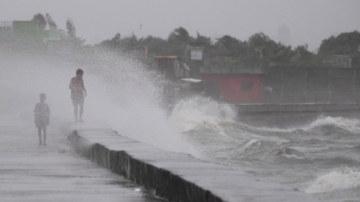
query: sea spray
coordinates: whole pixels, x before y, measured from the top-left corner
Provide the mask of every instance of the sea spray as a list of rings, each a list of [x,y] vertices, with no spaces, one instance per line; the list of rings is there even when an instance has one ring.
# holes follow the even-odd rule
[[[350,168],[346,167],[342,167],[344,168],[339,168],[332,171],[331,172],[318,177],[313,184],[312,184],[304,191],[307,193],[318,193],[331,192],[337,190],[341,190],[353,188],[358,187],[360,186],[360,172],[355,169]]]
[[[234,123],[236,116],[236,111],[229,105],[219,103],[208,98],[197,96],[192,97],[192,98],[180,101],[174,108],[169,118],[170,122],[180,132],[184,132],[195,129],[198,127],[204,126],[212,129],[219,130],[218,133],[223,134],[224,132],[218,124]]]
[[[36,55],[32,54],[19,56],[15,55],[0,57],[4,65],[1,66],[1,86],[0,92],[3,96],[0,99],[2,113],[17,114],[30,122],[34,121],[32,111],[38,100],[39,93],[43,92],[47,94],[47,101],[51,110],[51,122],[52,126],[66,122],[73,122],[73,108],[70,96],[69,83],[71,78],[75,76],[76,69],[81,68],[85,71],[84,81],[88,94],[85,100],[83,119],[86,123],[97,122],[105,123],[122,135],[166,150],[187,153],[193,150],[191,146],[182,140],[181,136],[169,125],[164,109],[160,107],[162,96],[157,85],[156,74],[148,69],[141,62],[109,52],[98,51],[91,57],[78,53],[69,57],[62,57],[53,58],[49,56]]]

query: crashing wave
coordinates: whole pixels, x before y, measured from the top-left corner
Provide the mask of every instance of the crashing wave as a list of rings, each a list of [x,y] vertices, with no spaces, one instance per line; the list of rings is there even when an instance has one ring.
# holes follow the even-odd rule
[[[327,174],[321,176],[316,179],[317,180],[304,191],[307,193],[320,193],[331,192],[337,190],[343,190],[348,189],[355,188],[360,186],[360,172],[359,172],[354,169],[348,168],[349,167],[345,167],[343,168],[334,170]]]

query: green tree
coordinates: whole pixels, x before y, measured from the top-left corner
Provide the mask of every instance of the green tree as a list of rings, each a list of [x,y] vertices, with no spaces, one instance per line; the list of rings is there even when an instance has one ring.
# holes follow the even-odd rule
[[[357,30],[352,32],[342,33],[336,37],[332,36],[328,38],[323,40],[320,46],[319,50],[319,54],[320,56],[325,58],[329,58],[334,54],[347,55],[351,57],[352,57],[352,63],[353,67],[360,67],[360,53],[359,49],[360,45],[360,34]]]
[[[216,47],[214,51],[212,51],[212,54],[215,55],[225,56],[232,57],[238,57],[242,55],[245,55],[247,50],[247,46],[246,42],[243,42],[235,38],[228,35],[226,35],[222,37],[216,40],[218,41],[213,45]]]
[[[326,55],[339,54],[343,54],[350,55],[355,53],[358,52],[358,48],[360,44],[360,33],[357,31],[352,31],[354,32],[342,33],[336,37],[332,36],[327,39],[324,39],[321,44],[319,50],[319,54]]]
[[[212,43],[211,38],[209,37],[203,36],[205,35],[200,35],[198,31],[197,33],[197,37],[196,38],[192,38],[191,40],[191,44],[194,45],[211,45]]]
[[[74,24],[72,20],[70,19],[68,19],[66,23],[67,31],[68,36],[72,38],[75,38],[76,36],[76,29]]]
[[[35,15],[34,16],[32,20],[33,21],[37,24],[38,29],[44,30],[46,27],[47,23],[45,17],[41,14],[39,13]]]
[[[277,47],[273,49],[271,59],[275,61],[288,61],[292,55],[293,53],[290,46],[285,46],[281,44],[277,44]]]
[[[52,30],[56,30],[57,29],[57,25],[56,24],[50,15],[47,13],[45,16],[46,19],[50,29]]]
[[[118,33],[111,39],[105,40],[100,43],[100,46],[103,47],[111,49],[119,49],[120,45],[121,37],[120,33]]]
[[[143,38],[139,40],[139,44],[140,46],[145,47],[145,45],[148,49],[148,54],[150,57],[156,55],[180,55],[183,53],[183,49],[178,45],[169,43],[168,41],[158,37],[148,36],[145,38]]]
[[[297,66],[303,67],[312,66],[323,66],[323,65],[321,57],[318,57],[320,56],[309,51],[308,50],[308,46],[306,43],[305,45],[299,46],[295,48],[293,56],[289,59]]]
[[[184,45],[188,44],[190,41],[190,36],[188,32],[185,28],[181,27],[180,27],[178,28],[177,28],[169,35],[168,40],[171,43],[179,44]]]
[[[121,40],[120,41],[120,46],[126,50],[136,50],[141,48],[138,43],[138,40],[135,34],[130,35],[132,36],[126,37],[125,37]]]
[[[269,56],[272,54],[273,50],[277,48],[277,45],[275,41],[271,40],[268,36],[261,32],[255,34],[250,37],[248,43],[250,47],[254,50],[259,53],[260,58],[267,57],[265,56]]]

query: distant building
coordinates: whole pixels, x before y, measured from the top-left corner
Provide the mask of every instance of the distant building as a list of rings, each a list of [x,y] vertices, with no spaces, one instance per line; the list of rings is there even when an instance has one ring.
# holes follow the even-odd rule
[[[202,43],[200,43],[198,44],[186,45],[185,51],[185,55],[184,57],[185,61],[189,66],[191,70],[190,73],[190,77],[193,78],[200,78],[200,69],[206,65],[208,62],[209,64],[209,57],[208,53],[206,49],[206,45]]]
[[[64,35],[62,31],[60,30],[44,30],[38,29],[37,25],[35,22],[31,21],[1,21],[0,24],[0,41],[3,43],[9,43],[29,41],[34,41],[46,43],[49,41],[59,41]]]
[[[278,41],[284,45],[286,46],[290,46],[290,29],[284,24],[278,28]]]
[[[350,56],[344,55],[338,55],[334,54],[332,57],[332,62],[335,66],[342,67],[348,67],[348,68],[352,67],[352,58]]]
[[[203,68],[201,72],[201,79],[204,85],[205,94],[213,98],[214,99],[236,104],[245,103],[264,103],[264,91],[263,87],[265,74],[263,70],[258,68],[246,68],[216,67],[214,68]]]

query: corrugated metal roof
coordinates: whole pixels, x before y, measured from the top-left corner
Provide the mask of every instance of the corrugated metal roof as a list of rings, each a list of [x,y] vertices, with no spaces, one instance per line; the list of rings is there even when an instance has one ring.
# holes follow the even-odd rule
[[[176,59],[180,57],[176,56],[152,56],[156,59],[165,59],[163,58],[172,59]]]

